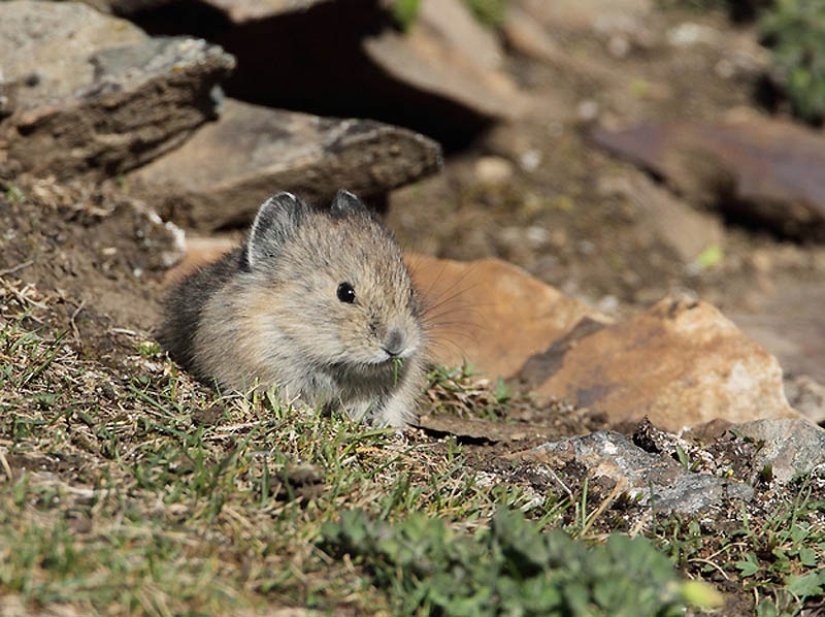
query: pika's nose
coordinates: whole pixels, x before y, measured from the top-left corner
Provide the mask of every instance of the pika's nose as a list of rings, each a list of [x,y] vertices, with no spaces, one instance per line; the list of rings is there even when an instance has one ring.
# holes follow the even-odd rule
[[[404,338],[402,333],[398,328],[393,328],[386,336],[382,347],[385,352],[394,357],[399,355],[404,349]]]

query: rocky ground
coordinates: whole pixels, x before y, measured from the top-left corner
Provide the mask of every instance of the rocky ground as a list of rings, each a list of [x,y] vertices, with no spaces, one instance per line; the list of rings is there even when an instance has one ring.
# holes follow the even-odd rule
[[[432,381],[413,440],[430,457],[447,456],[449,442],[463,445],[471,467],[535,494],[588,495],[601,508],[589,532],[647,530],[653,510],[702,521],[708,534],[722,535],[746,513],[758,528],[806,494],[806,503],[822,503],[825,405],[825,267],[823,186],[815,170],[825,156],[825,137],[780,113],[770,116],[754,96],[771,62],[749,23],[734,25],[723,12],[685,10],[638,0],[571,2],[513,1],[499,31],[484,30],[459,4],[427,2],[413,28],[403,34],[379,3],[311,2],[301,9],[209,2],[189,6],[112,0],[93,4],[5,2],[0,10],[0,167],[4,229],[0,251],[6,376],[17,359],[16,328],[37,333],[104,377],[89,392],[107,422],[122,422],[116,403],[132,377],[167,384],[169,360],[135,352],[151,340],[164,287],[186,269],[227,249],[267,195],[284,188],[321,201],[345,185],[378,207],[408,253],[410,266],[432,311],[436,360],[454,367],[469,359],[482,376],[446,370]],[[32,384],[53,369],[41,358],[43,368],[3,383],[2,467],[7,482],[19,477],[51,448],[20,433],[18,417],[48,424],[48,405]],[[726,551],[720,561],[709,544],[680,566],[730,592],[726,614],[750,612],[754,605],[747,578]],[[782,595],[791,578],[776,575],[767,557],[761,568],[775,577],[763,593],[790,610],[822,611],[822,588]],[[73,437],[68,452],[92,467],[108,457],[103,435]],[[92,482],[69,467],[48,467],[69,488]],[[813,536],[821,538],[825,525],[814,506],[804,516]],[[793,577],[815,572],[808,556],[788,566]]]

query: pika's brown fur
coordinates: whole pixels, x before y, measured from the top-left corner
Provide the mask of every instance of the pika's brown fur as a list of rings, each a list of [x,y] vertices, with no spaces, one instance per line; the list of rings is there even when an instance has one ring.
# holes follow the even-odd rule
[[[289,193],[276,194],[261,206],[245,245],[185,279],[170,295],[158,339],[176,361],[200,379],[243,392],[256,385],[278,387],[284,401],[299,398],[309,404],[342,409],[352,418],[390,426],[403,426],[414,418],[414,401],[423,384],[425,331],[417,298],[399,248],[390,234],[353,194],[341,190],[327,210],[313,209]]]

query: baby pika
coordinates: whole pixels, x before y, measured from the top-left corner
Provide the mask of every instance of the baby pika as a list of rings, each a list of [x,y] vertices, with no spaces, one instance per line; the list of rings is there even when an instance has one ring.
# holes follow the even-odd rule
[[[343,409],[352,418],[389,426],[403,426],[414,418],[414,401],[423,383],[425,331],[417,297],[395,240],[355,195],[341,189],[327,210],[312,208],[290,193],[278,193],[261,205],[244,245],[188,277],[169,294],[158,338],[172,358],[203,381],[244,392],[255,385],[278,387],[284,401],[299,398],[309,405]]]

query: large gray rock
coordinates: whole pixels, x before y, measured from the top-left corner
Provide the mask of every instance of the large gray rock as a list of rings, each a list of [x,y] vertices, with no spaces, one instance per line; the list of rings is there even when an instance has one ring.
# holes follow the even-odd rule
[[[785,484],[797,476],[808,474],[816,467],[825,465],[825,430],[805,420],[785,419],[766,419],[738,425],[731,428],[738,436],[752,440],[759,445],[753,465],[752,477],[748,479],[753,483],[760,476],[780,484]]]
[[[599,431],[588,435],[548,443],[532,450],[507,457],[547,464],[551,469],[561,471],[574,463],[584,467],[588,476],[593,479],[608,478],[622,491],[642,505],[649,505],[659,511],[693,514],[705,508],[720,504],[725,499],[751,500],[754,490],[746,484],[733,480],[725,480],[707,473],[691,473],[673,459],[644,451],[621,434],[608,431]]]
[[[365,197],[383,195],[392,189],[436,171],[441,166],[441,150],[435,142],[410,131],[367,120],[337,120],[255,106],[229,99],[224,102],[220,119],[204,127],[182,147],[128,176],[131,190],[154,205],[167,218],[193,228],[213,229],[244,224],[251,220],[259,205],[274,192],[288,189],[311,201],[326,201],[342,186]]]
[[[7,169],[65,178],[81,174],[102,178],[139,166],[181,143],[195,128],[214,115],[213,87],[231,72],[235,60],[217,47],[195,39],[181,38],[151,39],[127,22],[103,15],[82,4],[20,1],[3,2],[0,24],[0,58],[3,80],[14,85],[14,101],[9,115],[0,124],[0,160]]]

